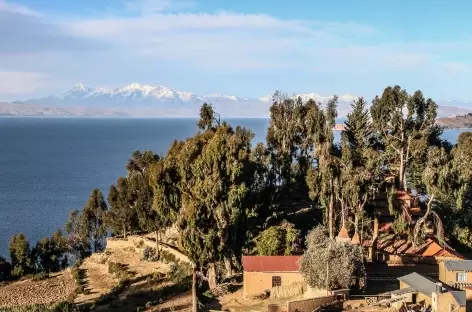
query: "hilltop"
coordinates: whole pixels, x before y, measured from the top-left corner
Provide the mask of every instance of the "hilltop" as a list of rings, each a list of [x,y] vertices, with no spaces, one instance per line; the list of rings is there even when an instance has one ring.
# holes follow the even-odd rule
[[[448,129],[471,129],[472,127],[472,113],[468,113],[468,114],[460,116],[444,118],[437,119],[437,123],[442,126]]]

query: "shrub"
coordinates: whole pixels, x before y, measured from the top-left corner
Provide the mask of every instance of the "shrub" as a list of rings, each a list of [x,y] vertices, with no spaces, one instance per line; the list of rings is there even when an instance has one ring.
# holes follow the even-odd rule
[[[179,261],[174,254],[171,253],[166,250],[161,250],[160,253],[160,259],[165,262],[167,263],[171,263],[173,262],[178,263]]]
[[[300,232],[294,228],[293,224],[290,223],[284,220],[279,226],[272,226],[265,230],[256,238],[255,242],[256,246],[255,250],[258,255],[277,255],[282,254],[287,255],[291,255],[294,248],[299,239]]]
[[[142,248],[144,246],[144,242],[142,239],[137,242],[135,242],[135,246],[138,248]]]
[[[38,273],[34,275],[32,279],[34,280],[32,281],[39,281],[47,279],[49,276],[49,274],[48,273],[43,271],[43,272]]]
[[[143,252],[143,260],[148,261],[157,261],[158,259],[156,251],[156,249],[151,247],[146,247]]]
[[[10,263],[6,261],[7,260],[1,257],[0,258],[0,282],[10,279],[11,275],[11,267]]]
[[[183,281],[192,274],[192,269],[190,264],[182,262],[172,262],[170,265],[170,270],[168,274],[168,278],[172,281],[176,283],[179,283]]]
[[[126,265],[120,263],[110,262],[108,264],[108,273],[113,275],[121,281],[122,280],[127,279],[132,276],[131,275],[128,271]]]

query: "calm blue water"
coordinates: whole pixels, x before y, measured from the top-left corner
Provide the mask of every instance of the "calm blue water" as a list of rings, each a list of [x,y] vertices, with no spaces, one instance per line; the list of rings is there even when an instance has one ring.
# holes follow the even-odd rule
[[[7,248],[10,237],[17,232],[24,232],[32,243],[62,227],[70,211],[75,208],[79,209],[85,204],[92,189],[99,188],[107,194],[109,187],[121,175],[125,174],[125,165],[132,152],[136,150],[152,150],[158,154],[165,154],[173,139],[184,139],[196,132],[196,119],[152,119],[46,118],[0,117],[0,256],[7,256]],[[249,127],[256,133],[255,142],[263,142],[269,121],[265,119],[234,119],[229,121],[233,126],[240,125]],[[447,131],[444,136],[454,143],[459,131]]]

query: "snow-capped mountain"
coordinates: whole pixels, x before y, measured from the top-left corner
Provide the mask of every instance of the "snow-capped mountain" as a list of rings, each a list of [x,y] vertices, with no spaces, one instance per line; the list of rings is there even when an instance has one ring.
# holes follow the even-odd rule
[[[263,96],[256,99],[216,93],[200,96],[194,93],[178,91],[164,86],[155,86],[133,83],[125,87],[112,89],[94,88],[79,84],[59,95],[51,95],[47,97],[14,102],[9,112],[21,114],[23,107],[29,113],[34,112],[38,114],[42,111],[46,113],[57,112],[57,114],[75,115],[79,110],[81,115],[101,115],[100,111],[106,111],[108,115],[133,116],[182,117],[197,117],[201,103],[210,102],[223,117],[269,117],[269,109],[272,102],[272,95]],[[441,102],[438,111],[438,117],[453,116],[472,112],[472,107],[467,109],[468,103],[450,102]],[[345,117],[351,109],[350,105],[358,96],[347,94],[338,97],[338,117]],[[301,97],[303,101],[312,99],[322,105],[327,103],[334,96],[324,96],[317,93],[305,93],[303,94],[293,94],[292,97]]]

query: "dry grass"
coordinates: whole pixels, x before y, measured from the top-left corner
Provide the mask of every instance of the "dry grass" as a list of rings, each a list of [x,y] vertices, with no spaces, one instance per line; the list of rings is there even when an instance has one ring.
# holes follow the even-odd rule
[[[12,307],[21,305],[48,304],[64,301],[74,296],[76,285],[69,269],[63,272],[51,275],[51,277],[46,279],[37,281],[27,280],[11,283],[4,286],[0,287],[0,308]]]
[[[283,286],[273,287],[270,291],[270,298],[273,299],[289,298],[292,297],[300,296],[306,292],[307,287],[305,283],[303,282],[297,282],[289,285]]]

